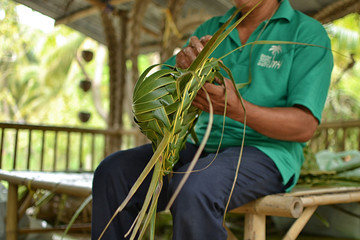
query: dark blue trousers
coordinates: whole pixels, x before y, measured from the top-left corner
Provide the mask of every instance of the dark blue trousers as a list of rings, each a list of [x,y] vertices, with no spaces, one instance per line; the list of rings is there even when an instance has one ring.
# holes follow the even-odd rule
[[[212,164],[204,170],[192,173],[172,206],[171,211],[173,218],[173,240],[227,240],[227,233],[222,224],[225,208],[233,182],[240,149],[240,147],[231,147],[221,151],[213,162],[215,154],[211,153],[203,153],[195,168],[200,169]],[[97,239],[115,211],[127,195],[129,190],[154,152],[150,144],[132,149],[114,153],[103,160],[94,173],[93,190],[92,239]],[[282,177],[272,160],[256,148],[252,147],[244,147],[243,156],[234,192],[230,202],[229,210],[265,195],[284,192],[285,188],[282,183]],[[142,205],[150,180],[150,175],[142,185],[124,210],[119,214],[101,239],[108,240],[124,239],[124,235],[129,229]],[[163,189],[159,199],[158,210],[164,209],[169,198],[182,178],[183,174],[174,174],[169,183],[167,175],[165,176]],[[197,149],[195,145],[187,144],[186,148],[181,152],[179,161],[174,169],[179,172],[185,172]]]

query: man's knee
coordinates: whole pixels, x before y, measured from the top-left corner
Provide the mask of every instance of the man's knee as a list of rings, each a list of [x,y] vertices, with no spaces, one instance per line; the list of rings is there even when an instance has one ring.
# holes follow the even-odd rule
[[[108,156],[103,160],[100,163],[95,170],[94,175],[94,179],[98,180],[102,179],[107,178],[113,174],[119,174],[118,170],[119,160],[120,156],[121,158],[121,154],[119,151]]]

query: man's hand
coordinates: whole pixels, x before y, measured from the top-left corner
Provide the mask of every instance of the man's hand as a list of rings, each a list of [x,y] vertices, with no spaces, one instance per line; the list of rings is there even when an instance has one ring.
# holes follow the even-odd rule
[[[241,106],[241,102],[237,94],[237,90],[230,79],[224,78],[224,84],[218,79],[214,79],[219,85],[209,83],[205,83],[203,87],[205,89],[200,89],[192,103],[196,107],[204,111],[209,112],[209,104],[207,100],[205,91],[207,92],[210,98],[214,112],[214,114],[223,115],[225,107],[225,99],[227,102],[226,116],[227,116],[240,122],[243,118],[244,113]]]
[[[184,69],[188,68],[198,55],[203,49],[206,43],[211,39],[211,35],[207,35],[205,36],[204,36],[199,39],[195,36],[191,37],[189,41],[189,44],[178,53],[176,57],[176,67],[180,67],[180,68]]]
[[[243,99],[246,111],[247,125],[256,131],[268,137],[280,140],[304,142],[308,141],[312,136],[317,128],[318,122],[309,109],[301,105],[297,105],[290,107],[272,107],[272,108],[255,105]],[[196,107],[204,111],[209,112],[209,104],[206,98],[205,89],[208,93],[214,110],[214,114],[223,115],[224,113],[225,101],[225,87],[227,92],[227,103],[226,116],[240,122],[244,122],[244,111],[242,107],[241,102],[236,93],[237,90],[234,86],[231,80],[225,78],[225,84],[217,82],[221,85],[217,85],[208,83],[204,83],[204,89],[199,90],[192,104]]]

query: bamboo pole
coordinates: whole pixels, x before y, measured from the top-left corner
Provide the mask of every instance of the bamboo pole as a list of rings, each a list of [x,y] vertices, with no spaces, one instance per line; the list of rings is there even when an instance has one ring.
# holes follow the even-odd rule
[[[313,206],[306,208],[303,213],[293,224],[287,233],[284,237],[283,240],[295,240],[298,236],[302,230],[313,214],[316,211],[317,207],[317,206]]]
[[[40,170],[43,171],[44,169],[44,163],[45,165],[44,161],[45,147],[45,141],[46,131],[42,131],[41,149],[40,167]]]
[[[318,127],[318,129],[322,129],[337,128],[349,128],[353,127],[355,128],[360,126],[360,120],[353,120],[351,121],[341,121],[327,122],[321,123]]]
[[[301,201],[302,201],[304,207],[312,206],[329,205],[347,203],[356,202],[360,202],[360,191],[356,192],[352,192],[335,194],[328,194],[316,196],[301,197]]]
[[[244,239],[249,240],[265,240],[266,236],[266,216],[262,214],[258,214],[246,213],[245,216],[244,236]]]
[[[58,142],[58,131],[55,131],[54,134],[54,142],[53,157],[53,171],[56,171],[57,160],[57,156]]]
[[[122,135],[136,135],[138,134],[138,130],[139,129],[135,128],[129,130],[119,129],[98,129],[80,128],[68,127],[64,127],[45,125],[39,125],[23,124],[1,123],[0,121],[0,128],[4,129],[4,131],[8,129],[30,130],[51,131],[65,132],[78,133],[82,132],[85,133],[90,133],[107,135],[111,136]]]
[[[226,229],[227,233],[228,237],[227,235],[227,240],[238,240],[238,239],[232,231],[225,225],[224,226],[225,230]]]
[[[69,167],[70,155],[70,138],[71,140],[70,134],[72,133],[68,132],[67,134],[66,147],[66,153],[65,168],[66,171],[69,171]]]
[[[287,196],[281,195],[269,195],[249,203],[232,210],[230,212],[239,213],[253,213],[272,216],[277,216],[295,218],[299,217],[303,210],[303,206],[300,198],[296,197]]]
[[[43,189],[59,193],[67,194],[75,196],[84,197],[88,197],[91,192],[91,186],[76,185],[72,184],[58,182],[59,178],[58,180],[55,174],[53,178],[47,181],[42,180],[30,179],[24,177],[16,176],[9,174],[8,174],[1,172],[0,175],[0,179],[9,182],[9,185],[18,185],[31,186],[32,190],[39,189]],[[13,199],[15,198],[12,198],[12,202],[14,202]]]
[[[91,134],[91,169],[94,169],[95,165],[95,134]]]
[[[33,201],[33,196],[35,192],[30,189],[29,190],[23,202],[20,206],[18,212],[18,218],[21,219],[24,215],[26,213],[26,209],[30,207]]]
[[[83,167],[84,169],[83,158],[83,133],[80,133],[79,152],[79,171],[83,171],[84,170]]]
[[[14,148],[13,161],[13,169],[16,169],[17,161],[17,157],[18,141],[19,129],[16,129],[15,132]]]
[[[0,170],[2,167],[2,162],[3,150],[4,140],[5,132],[5,128],[1,128],[1,132],[0,147]]]
[[[30,170],[30,166],[31,154],[32,138],[32,130],[29,130],[28,133],[28,144],[27,159],[26,169],[29,170]]]
[[[348,128],[344,128],[343,131],[342,140],[341,138],[341,143],[342,151],[345,151],[346,147],[346,142],[348,135]]]
[[[306,188],[304,189],[300,188],[296,188],[290,193],[288,193],[284,194],[284,196],[301,197],[311,196],[329,194],[336,194],[354,192],[360,192],[360,187],[323,187],[319,188],[312,188],[310,189]]]

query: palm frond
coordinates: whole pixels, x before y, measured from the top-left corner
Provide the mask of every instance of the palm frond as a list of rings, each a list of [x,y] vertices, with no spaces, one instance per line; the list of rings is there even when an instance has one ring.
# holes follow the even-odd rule
[[[154,225],[157,201],[161,190],[163,176],[172,172],[173,167],[178,161],[180,151],[184,148],[188,135],[193,132],[193,128],[201,111],[193,106],[191,104],[197,93],[203,86],[207,82],[212,82],[215,76],[223,80],[220,69],[224,69],[227,72],[235,87],[235,82],[229,69],[225,67],[219,59],[208,58],[211,54],[237,25],[263,1],[260,0],[254,7],[231,25],[230,24],[240,12],[241,8],[234,12],[225,24],[216,32],[193,62],[188,69],[182,69],[171,66],[165,66],[166,68],[149,75],[150,71],[161,64],[154,65],[145,70],[135,85],[133,96],[133,110],[135,121],[144,135],[152,142],[154,153],[147,165],[131,189],[125,200],[123,201],[110,220],[99,238],[100,239],[114,218],[127,204],[147,175],[154,169],[152,179],[142,208],[127,235],[131,234],[130,239],[134,239],[140,230],[140,238],[150,223],[153,229]],[[194,167],[206,142],[211,130],[213,113],[211,109],[209,122],[205,136],[197,152],[181,182],[176,189],[174,194],[167,207],[169,208]],[[212,110],[210,98],[207,96],[210,107]],[[237,92],[239,99],[241,100],[240,92]],[[243,103],[242,105],[245,113],[245,110]]]

